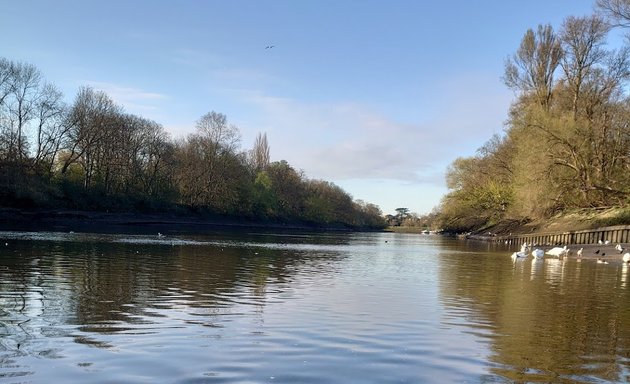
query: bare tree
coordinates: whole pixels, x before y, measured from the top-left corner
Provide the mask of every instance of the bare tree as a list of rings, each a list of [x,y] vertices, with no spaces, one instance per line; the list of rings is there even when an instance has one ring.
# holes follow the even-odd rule
[[[240,135],[237,127],[228,123],[225,115],[213,111],[204,115],[197,123],[197,132],[188,136],[186,140],[178,146],[178,160],[181,173],[177,175],[177,183],[184,202],[199,207],[205,206],[215,211],[227,213],[236,206],[238,191],[236,187],[238,183],[245,164],[245,159],[237,153]]]
[[[240,134],[237,126],[228,124],[226,115],[212,111],[200,117],[196,124],[197,133],[203,137],[208,143],[213,145],[216,152],[217,153],[222,150],[228,152],[237,150],[240,142]]]
[[[564,71],[565,77],[572,94],[572,107],[574,118],[577,118],[579,108],[579,104],[584,85],[595,69],[597,65],[602,63],[608,54],[603,47],[605,43],[606,36],[610,29],[609,25],[602,17],[595,15],[584,17],[568,17],[563,24],[563,28],[561,34],[561,39],[563,47],[565,53],[561,65]]]
[[[67,141],[67,154],[61,169],[61,173],[65,174],[70,165],[78,162],[84,170],[84,187],[90,186],[93,177],[97,172],[97,168],[99,157],[100,146],[105,138],[109,138],[110,142],[115,139],[115,135],[111,135],[116,123],[116,118],[121,112],[119,107],[102,91],[96,91],[89,87],[84,87],[79,91],[75,101],[70,110],[68,124],[70,129]]]
[[[65,105],[62,100],[63,95],[56,87],[51,84],[45,84],[37,101],[35,107],[35,119],[36,123],[35,132],[35,148],[33,160],[33,164],[36,169],[40,169],[50,174],[52,170],[56,156],[68,131],[68,127],[64,123],[64,119],[66,110]]]
[[[4,157],[11,161],[21,162],[27,158],[29,150],[28,146],[27,129],[29,123],[33,118],[35,108],[41,87],[41,74],[33,65],[22,63],[2,62],[0,72],[0,80],[3,84],[0,92],[2,112],[1,131],[1,144]]]
[[[611,21],[615,26],[620,26],[626,28],[630,27],[630,0],[597,0],[596,5]]]
[[[267,168],[270,162],[270,151],[267,139],[266,133],[259,133],[256,138],[254,144],[253,148],[250,152],[250,161],[254,170],[258,172]]]
[[[506,60],[504,81],[509,88],[522,91],[527,94],[533,94],[540,105],[548,108],[554,86],[554,74],[562,58],[563,52],[558,38],[550,25],[539,25],[536,32],[530,29],[526,32],[516,53]]]
[[[13,85],[14,79],[15,66],[14,63],[4,58],[0,57],[0,107],[2,107],[6,98],[12,92],[14,84]]]

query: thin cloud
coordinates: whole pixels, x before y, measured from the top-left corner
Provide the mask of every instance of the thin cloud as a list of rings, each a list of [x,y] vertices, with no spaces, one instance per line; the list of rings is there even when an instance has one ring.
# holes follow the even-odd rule
[[[443,109],[448,113],[438,113],[439,118],[418,122],[399,122],[385,116],[372,108],[356,103],[320,104],[302,102],[288,98],[265,95],[260,92],[244,91],[241,96],[261,112],[257,123],[269,136],[273,159],[285,159],[297,168],[304,170],[309,177],[331,180],[385,179],[427,184],[444,185],[443,173],[447,165],[459,156],[471,156],[480,145],[502,128],[509,103],[509,94],[487,84],[489,80],[482,77],[457,78],[444,84],[441,92],[436,95],[433,108]]]
[[[213,67],[225,62],[225,58],[219,55],[200,50],[182,48],[176,50],[169,55],[169,60],[176,64],[201,69],[211,66]]]
[[[122,106],[128,111],[134,113],[138,113],[142,115],[154,113],[160,109],[159,103],[168,99],[168,96],[160,93],[151,92],[128,86],[104,82],[94,81],[87,81],[85,83],[95,89],[105,92],[113,101]]]

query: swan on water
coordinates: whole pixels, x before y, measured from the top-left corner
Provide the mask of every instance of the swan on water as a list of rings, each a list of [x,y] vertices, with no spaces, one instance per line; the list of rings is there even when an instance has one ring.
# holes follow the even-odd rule
[[[544,256],[544,251],[541,249],[534,249],[532,252],[532,257],[533,255],[535,259],[542,259]]]
[[[558,257],[562,255],[567,255],[569,252],[569,250],[566,245],[563,247],[555,247],[547,251],[546,250],[546,254]]]
[[[577,251],[577,257],[580,258],[582,257],[583,251],[583,247],[581,248]]]
[[[624,254],[622,260],[626,263],[630,263],[630,252],[628,252]]]
[[[518,252],[511,253],[513,254],[511,256],[513,259],[518,258],[525,258],[527,257],[527,253],[520,251]]]

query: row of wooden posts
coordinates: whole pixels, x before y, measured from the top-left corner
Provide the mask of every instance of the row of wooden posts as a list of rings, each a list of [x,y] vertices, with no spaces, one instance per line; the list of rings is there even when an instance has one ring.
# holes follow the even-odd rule
[[[621,226],[601,227],[603,228],[557,233],[545,233],[523,234],[504,236],[496,236],[491,234],[485,235],[470,235],[466,237],[471,239],[496,242],[501,243],[520,246],[524,243],[530,244],[554,246],[560,245],[583,244],[596,244],[607,241],[613,244],[622,243],[630,243],[630,226]]]

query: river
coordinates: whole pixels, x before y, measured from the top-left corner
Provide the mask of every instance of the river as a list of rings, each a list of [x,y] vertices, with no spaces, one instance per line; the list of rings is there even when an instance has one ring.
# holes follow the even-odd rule
[[[0,232],[0,383],[493,383],[538,382],[593,383],[630,381],[630,295],[628,266],[620,263],[599,264],[594,260],[511,260],[508,246],[462,241],[434,235],[382,233],[263,233],[226,232],[192,233],[147,230],[143,233]]]

